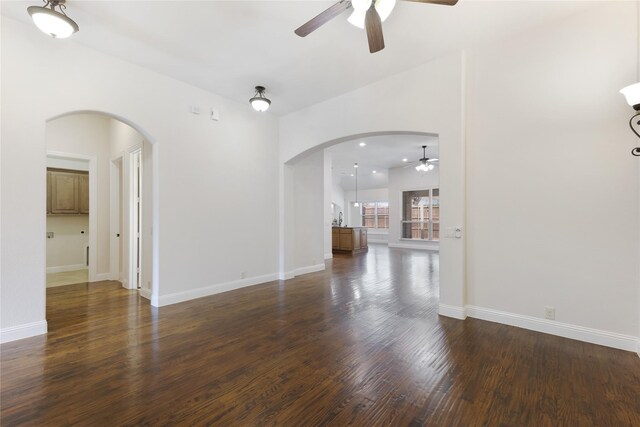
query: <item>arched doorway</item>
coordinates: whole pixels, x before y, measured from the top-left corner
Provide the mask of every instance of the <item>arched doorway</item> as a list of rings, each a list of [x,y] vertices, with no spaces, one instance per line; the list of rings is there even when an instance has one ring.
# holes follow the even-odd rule
[[[88,272],[87,282],[106,280],[120,281],[125,288],[138,292],[148,300],[158,293],[157,262],[157,231],[157,198],[152,196],[157,189],[157,175],[154,171],[154,141],[147,132],[127,119],[100,111],[81,110],[57,115],[46,121],[45,135],[47,155],[48,177],[54,172],[62,176],[58,182],[47,180],[47,272],[67,269],[68,265],[54,265],[57,260],[50,256],[50,249],[57,247],[72,254],[79,254],[77,245],[86,242],[87,249],[82,251]],[[74,174],[82,171],[82,162],[86,162],[88,201],[88,207],[79,207],[77,212],[52,209],[51,204],[70,203]],[[58,234],[49,228],[57,227],[61,233],[59,243],[53,244]],[[81,184],[77,184],[79,205],[83,197]],[[70,263],[71,267],[79,265],[75,260]],[[59,187],[54,195],[52,185]],[[84,181],[80,175],[78,183]]]
[[[355,227],[366,227],[370,242],[390,248],[403,248],[407,250],[432,251],[437,260],[440,239],[439,226],[440,206],[432,206],[439,202],[438,167],[430,174],[418,173],[414,168],[406,169],[422,156],[422,145],[428,145],[432,157],[438,157],[438,134],[424,132],[390,131],[351,135],[325,142],[303,152],[283,164],[283,270],[283,279],[325,268],[323,261],[332,257],[332,229],[337,218],[332,210],[337,206],[344,206],[344,225]],[[405,209],[401,201],[404,193],[409,193],[420,189],[428,195],[429,206]],[[418,210],[428,215],[424,221],[416,221],[416,226],[425,227],[416,237],[411,234],[411,210]],[[360,199],[352,186],[356,171],[360,172]],[[365,216],[370,214],[369,210],[374,212],[373,223],[365,223]],[[378,208],[381,208],[382,226],[379,227]],[[355,170],[350,167],[359,160],[359,168]],[[409,227],[409,235],[404,235],[405,226]],[[369,213],[363,212],[365,204]]]

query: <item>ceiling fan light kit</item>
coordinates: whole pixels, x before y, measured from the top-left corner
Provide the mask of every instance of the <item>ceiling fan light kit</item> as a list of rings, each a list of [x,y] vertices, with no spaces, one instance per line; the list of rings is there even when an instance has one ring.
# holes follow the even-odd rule
[[[397,0],[341,0],[294,31],[298,36],[305,37],[320,27],[346,10],[353,9],[347,20],[351,24],[355,26],[366,30],[370,53],[375,53],[385,48],[384,38],[381,24],[389,17],[395,6]],[[421,3],[427,3],[454,6],[459,0],[404,0]]]
[[[434,163],[438,162],[440,160],[436,158],[426,158],[426,150],[427,146],[423,144],[423,157],[419,159],[417,163],[419,163],[415,167],[416,171],[421,172],[428,172],[434,169],[435,167]],[[405,166],[405,168],[410,167],[415,163]],[[405,159],[402,160],[405,161]]]
[[[263,112],[267,110],[270,106],[271,102],[264,94],[266,90],[264,86],[255,86],[255,95],[249,100],[251,105],[255,110],[259,112]]]
[[[77,23],[70,18],[64,13],[65,5],[66,0],[44,0],[45,6],[29,6],[27,10],[35,25],[44,33],[54,38],[67,38],[79,30]]]
[[[353,11],[349,17],[348,22],[361,29],[365,28],[366,13],[371,6],[372,0],[352,0]],[[396,0],[377,0],[375,3],[375,8],[380,17],[381,22],[383,22],[388,18],[396,4]]]

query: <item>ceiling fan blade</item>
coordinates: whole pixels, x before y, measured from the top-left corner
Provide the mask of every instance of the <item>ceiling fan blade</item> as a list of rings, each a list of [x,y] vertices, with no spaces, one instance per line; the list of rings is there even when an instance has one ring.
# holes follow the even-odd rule
[[[416,2],[423,3],[428,3],[442,5],[453,6],[457,4],[458,0],[403,0],[406,1]]]
[[[369,45],[370,53],[374,53],[384,49],[385,45],[383,36],[381,19],[377,11],[374,6],[375,2],[372,3],[366,14],[365,25]]]
[[[305,37],[323,25],[343,12],[351,6],[350,2],[346,0],[341,0],[341,1],[333,5],[294,31],[298,36]]]

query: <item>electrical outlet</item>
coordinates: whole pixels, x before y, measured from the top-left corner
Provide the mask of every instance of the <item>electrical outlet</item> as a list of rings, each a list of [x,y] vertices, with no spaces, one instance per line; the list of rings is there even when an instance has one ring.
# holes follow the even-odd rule
[[[247,278],[246,277],[246,272],[241,272],[240,274],[240,278],[243,279]]]
[[[545,319],[550,320],[555,320],[555,307],[545,306]]]

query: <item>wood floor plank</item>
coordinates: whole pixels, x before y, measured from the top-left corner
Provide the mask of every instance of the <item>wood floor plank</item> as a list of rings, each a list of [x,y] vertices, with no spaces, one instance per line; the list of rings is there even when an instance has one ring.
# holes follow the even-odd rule
[[[364,426],[640,426],[640,360],[636,354],[473,319],[462,321],[437,316],[439,273],[437,253],[370,246],[369,252],[355,257],[339,256],[328,262],[326,271],[242,289],[157,309],[115,281],[47,288],[48,335],[1,345],[0,423],[4,426],[33,425],[79,425]]]

